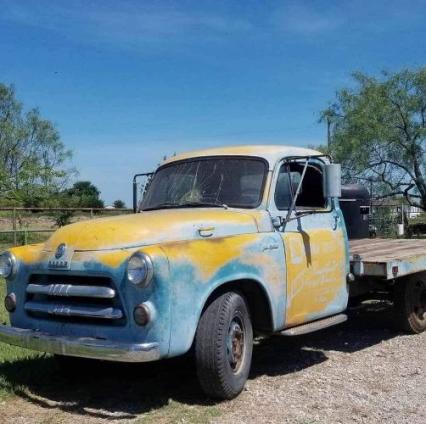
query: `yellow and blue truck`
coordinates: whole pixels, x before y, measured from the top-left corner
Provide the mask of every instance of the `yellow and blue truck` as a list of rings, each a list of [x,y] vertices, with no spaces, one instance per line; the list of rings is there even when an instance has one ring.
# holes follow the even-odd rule
[[[200,385],[207,395],[221,399],[233,398],[241,392],[249,375],[254,335],[261,334],[300,335],[344,322],[349,300],[387,295],[394,303],[394,317],[399,328],[414,334],[426,330],[426,242],[419,240],[348,240],[345,222],[339,204],[341,190],[340,167],[318,151],[296,147],[264,145],[228,147],[181,154],[166,161],[156,170],[142,199],[135,207],[137,213],[76,223],[58,229],[45,243],[12,248],[0,256],[0,274],[7,282],[6,308],[10,314],[10,325],[0,326],[0,341],[57,355],[127,362],[153,361],[185,354],[193,349]]]

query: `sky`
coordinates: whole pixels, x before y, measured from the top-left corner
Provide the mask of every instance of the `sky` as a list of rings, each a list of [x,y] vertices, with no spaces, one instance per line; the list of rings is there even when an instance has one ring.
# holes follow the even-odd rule
[[[391,71],[424,66],[426,62],[426,0],[254,1],[216,1],[40,0],[0,0],[0,82],[14,85],[18,97],[27,108],[38,107],[44,117],[54,122],[65,145],[73,151],[72,165],[79,170],[79,180],[90,180],[100,189],[107,204],[121,198],[130,206],[132,177],[135,173],[152,171],[164,156],[189,150],[225,145],[269,143],[304,146],[324,143],[326,135],[325,125],[318,122],[321,111],[333,101],[336,91],[352,85],[351,73],[359,71],[378,76],[382,70]]]

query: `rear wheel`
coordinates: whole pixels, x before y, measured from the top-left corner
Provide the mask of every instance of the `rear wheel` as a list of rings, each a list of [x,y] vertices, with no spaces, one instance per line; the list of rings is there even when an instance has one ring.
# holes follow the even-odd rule
[[[249,374],[251,361],[253,342],[253,332],[248,308],[245,299],[239,294],[235,292],[228,292],[215,299],[205,310],[200,320],[197,330],[195,342],[195,352],[198,376],[201,386],[205,393],[215,398],[226,399],[231,399],[237,396],[243,389]]]
[[[413,334],[420,333],[426,330],[426,273],[422,273],[411,276],[398,282],[395,291],[395,312],[396,324],[398,328]]]

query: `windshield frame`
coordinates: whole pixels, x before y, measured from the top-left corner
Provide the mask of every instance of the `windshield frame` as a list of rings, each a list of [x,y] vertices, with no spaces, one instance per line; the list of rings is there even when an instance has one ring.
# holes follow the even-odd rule
[[[269,170],[269,162],[265,158],[257,156],[237,155],[212,155],[208,156],[194,157],[172,161],[158,167],[154,173],[152,178],[154,179],[159,171],[169,167],[186,163],[205,161],[215,159],[240,159],[258,161],[262,162],[265,165],[260,191],[259,199],[256,205],[251,206],[243,205],[223,205],[227,207],[239,209],[257,209],[261,205],[264,200],[265,192],[265,186],[267,181]],[[167,208],[158,207],[143,209],[143,198],[139,204],[138,209],[140,212],[166,209]],[[180,206],[176,205],[176,208],[185,208],[183,207],[193,208],[193,206]],[[214,205],[210,206],[205,206],[206,208],[215,207]]]

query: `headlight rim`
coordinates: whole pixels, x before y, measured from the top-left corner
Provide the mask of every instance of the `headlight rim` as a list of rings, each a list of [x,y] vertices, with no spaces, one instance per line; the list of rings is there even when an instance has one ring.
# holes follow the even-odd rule
[[[11,279],[16,275],[17,271],[17,261],[15,256],[12,252],[8,251],[3,251],[5,252],[0,253],[0,257],[4,255],[9,257],[11,262],[11,269],[10,273],[6,276],[6,275],[0,277],[6,279],[6,280]]]
[[[152,281],[154,274],[154,268],[153,263],[151,257],[147,254],[143,252],[137,252],[132,255],[128,258],[127,264],[126,277],[128,282],[134,286],[140,288],[145,288],[149,286]],[[136,283],[129,278],[129,270],[128,268],[130,260],[135,257],[139,257],[145,264],[146,268],[146,274],[144,279],[140,282]]]

